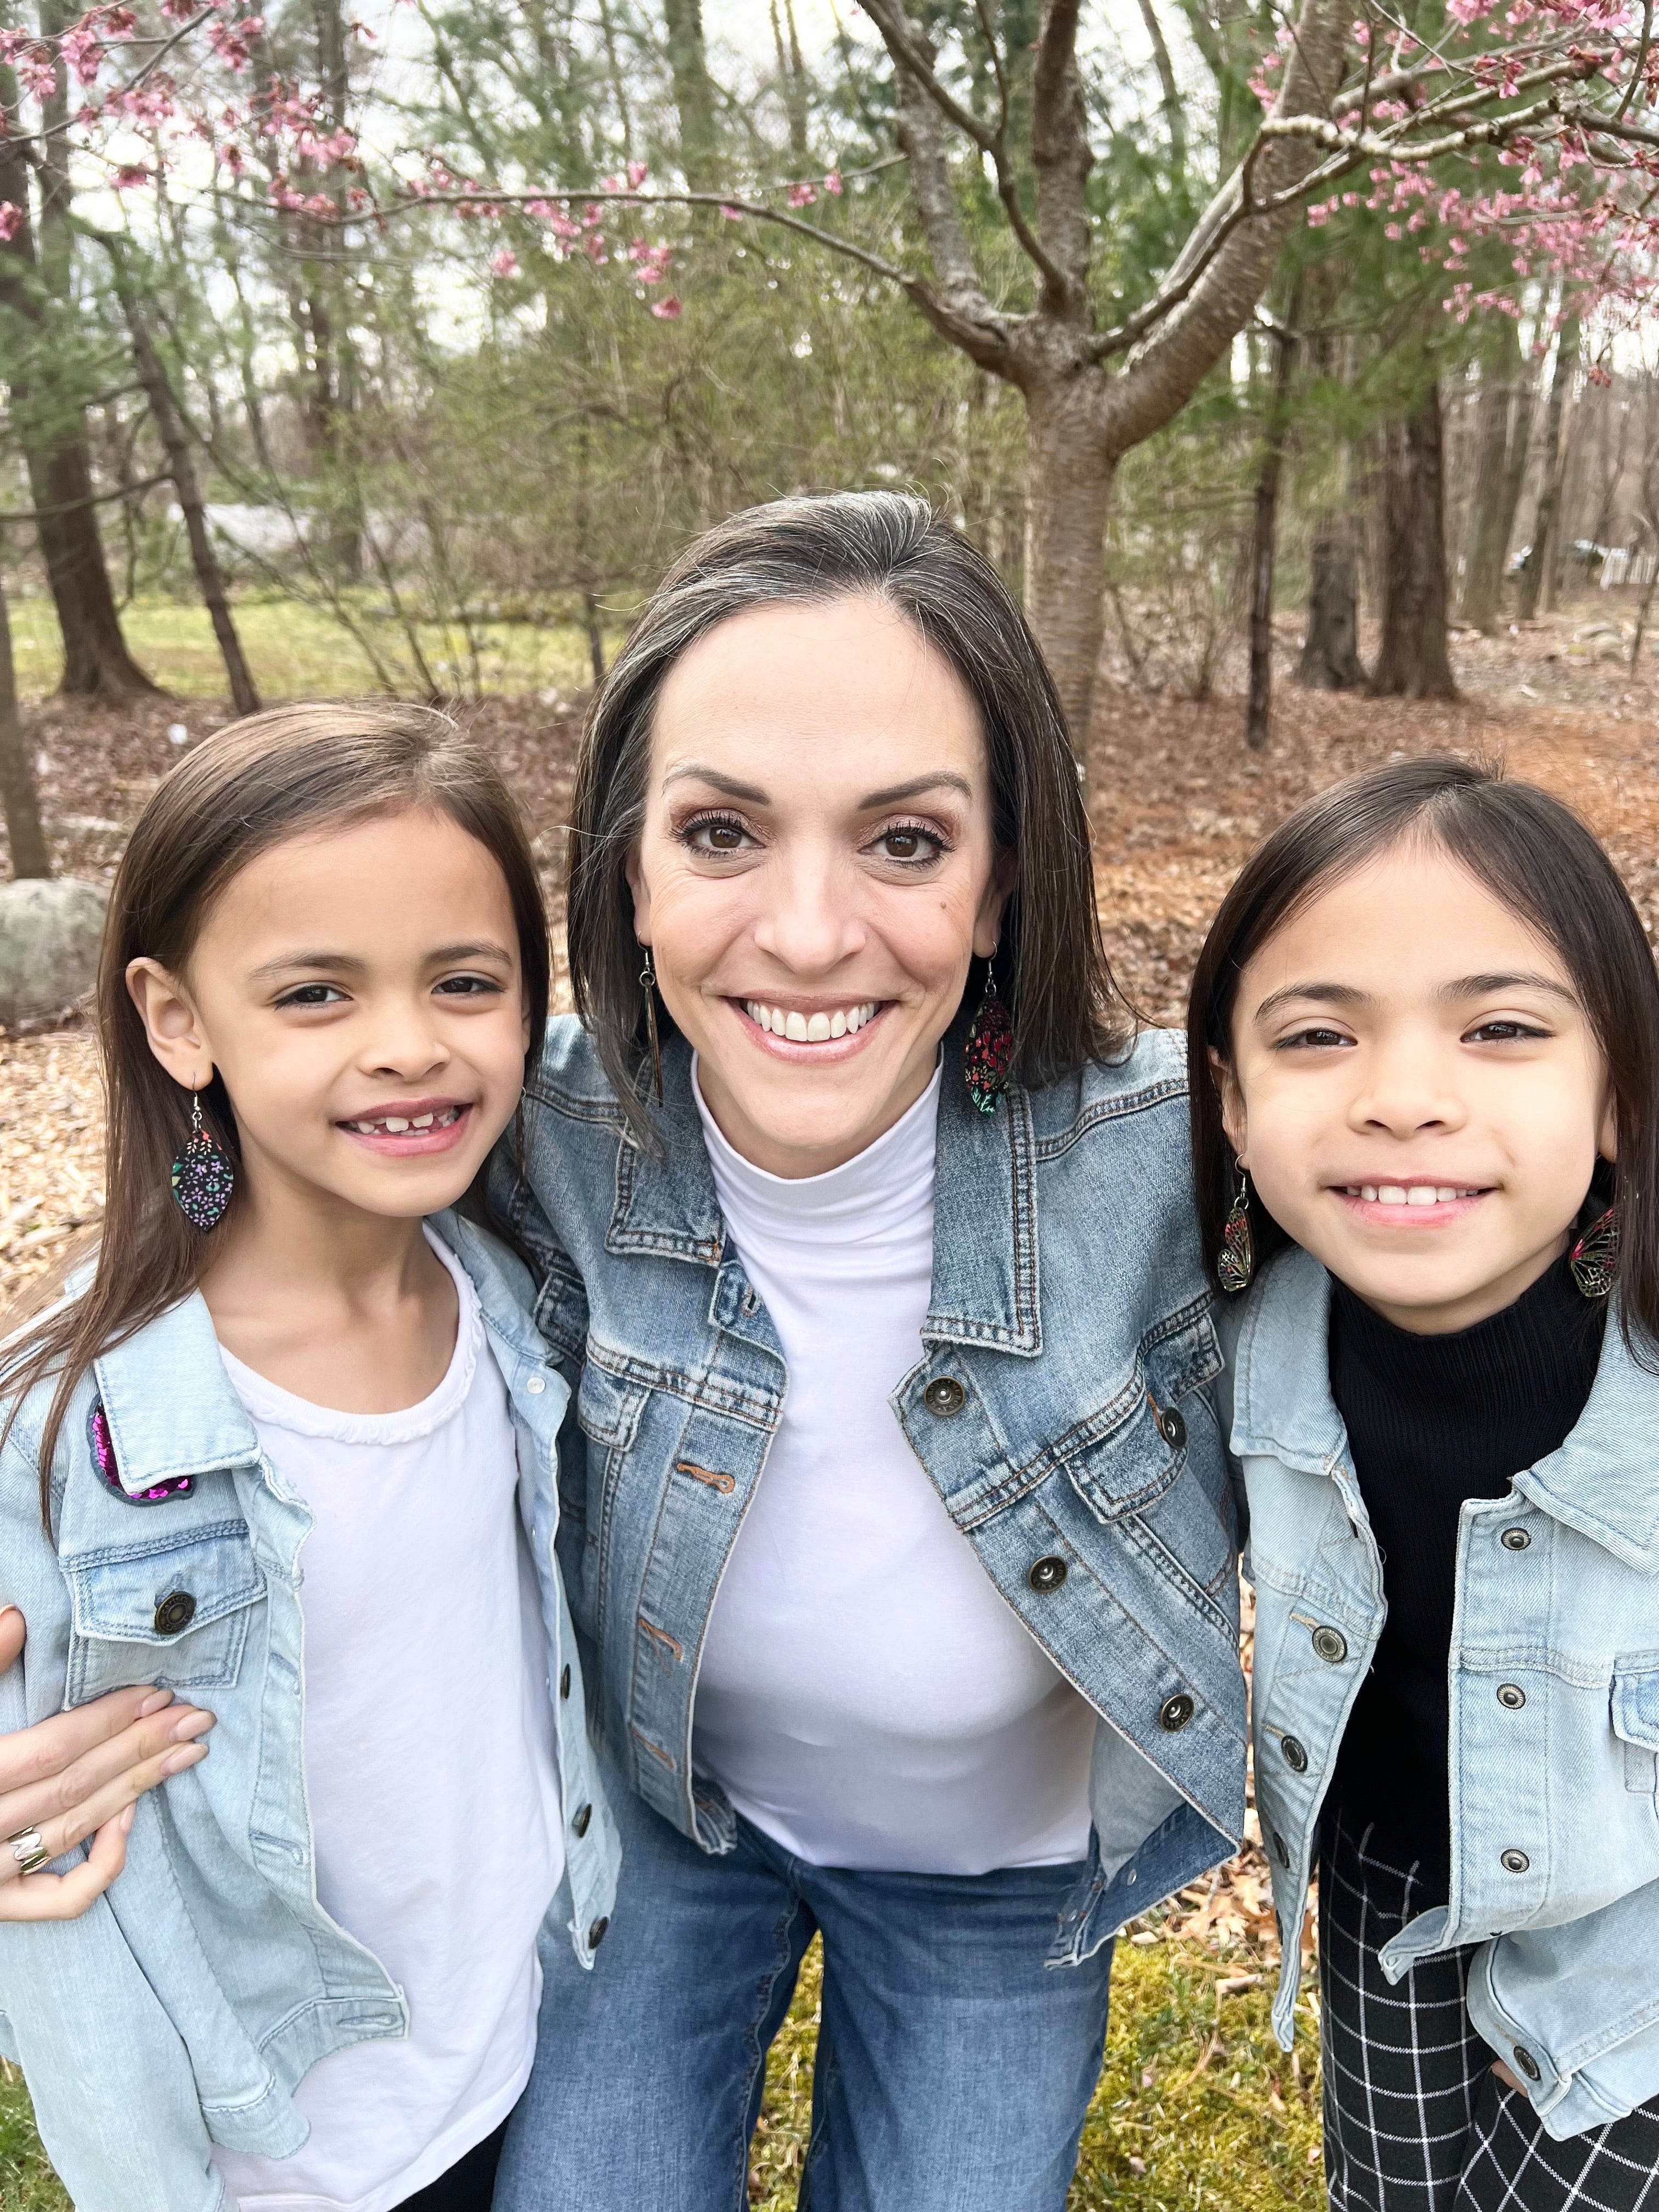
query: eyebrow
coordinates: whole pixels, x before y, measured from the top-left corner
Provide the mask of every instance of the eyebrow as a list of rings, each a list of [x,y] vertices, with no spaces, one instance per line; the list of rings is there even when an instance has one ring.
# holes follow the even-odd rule
[[[1577,1007],[1579,1000],[1570,988],[1550,978],[1534,972],[1487,972],[1452,980],[1439,987],[1434,995],[1438,1002],[1449,1005],[1509,989],[1521,988],[1544,993]],[[1304,1000],[1346,1007],[1360,1007],[1372,1003],[1371,995],[1349,986],[1318,981],[1289,985],[1267,996],[1255,1009],[1254,1018],[1259,1022],[1269,1018],[1290,1001]]]
[[[304,950],[281,956],[251,970],[250,980],[256,982],[275,980],[292,971],[321,969],[328,972],[360,975],[368,971],[368,963],[356,957],[334,950]],[[510,966],[514,955],[494,940],[480,939],[435,948],[423,956],[422,965],[442,966],[471,959],[492,959]]]
[[[873,811],[912,799],[933,789],[952,789],[966,799],[972,799],[974,791],[968,779],[954,770],[940,769],[868,793],[858,802],[858,811]],[[764,789],[734,779],[703,764],[689,762],[669,770],[664,777],[665,787],[688,778],[705,782],[729,797],[760,805],[770,804],[770,795]]]

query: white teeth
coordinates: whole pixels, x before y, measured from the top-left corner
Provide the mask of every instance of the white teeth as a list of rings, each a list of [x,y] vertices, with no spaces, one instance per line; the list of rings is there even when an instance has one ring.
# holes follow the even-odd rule
[[[874,1018],[879,1002],[871,1001],[830,1012],[817,1012],[809,1016],[797,1010],[787,1010],[758,1001],[743,1001],[746,1013],[764,1032],[797,1042],[823,1042],[855,1033]]]
[[[1407,1204],[1413,1206],[1429,1206],[1436,1203],[1436,1188],[1432,1186],[1412,1186],[1407,1192]]]
[[[409,1121],[402,1118],[388,1116],[385,1118],[382,1125],[387,1132],[393,1133],[405,1133],[410,1127]]]
[[[1378,1195],[1377,1186],[1367,1184],[1362,1186],[1360,1194],[1363,1199],[1370,1202],[1376,1202]]]
[[[1407,1201],[1407,1190],[1401,1186],[1380,1185],[1377,1191],[1378,1202],[1387,1205],[1404,1205]]]
[[[1389,1206],[1426,1206],[1480,1194],[1477,1189],[1464,1187],[1419,1185],[1407,1186],[1364,1184],[1345,1187],[1348,1195]]]
[[[1436,1187],[1436,1198],[1437,1202],[1449,1202],[1454,1200],[1459,1194],[1454,1187]]]
[[[429,1128],[433,1126],[435,1117],[433,1112],[412,1118],[410,1126],[413,1129],[422,1130]]]
[[[434,1109],[412,1120],[404,1117],[387,1116],[374,1120],[347,1121],[343,1126],[355,1133],[367,1135],[405,1133],[411,1130],[424,1131],[434,1127],[447,1127],[456,1121],[463,1109],[457,1106],[444,1109]]]

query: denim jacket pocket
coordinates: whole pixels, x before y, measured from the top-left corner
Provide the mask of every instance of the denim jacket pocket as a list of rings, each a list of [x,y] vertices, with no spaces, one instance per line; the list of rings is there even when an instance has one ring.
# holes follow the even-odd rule
[[[1631,1792],[1651,1796],[1659,1805],[1659,1653],[1650,1653],[1615,1661],[1612,1698],[1613,1729],[1625,1746],[1625,1785]]]
[[[182,1691],[222,1686],[237,1679],[253,1607],[264,1598],[264,1585],[245,1524],[237,1523],[178,1541],[93,1555],[65,1567],[73,1607],[65,1702],[76,1705],[112,1689],[148,1682]]]
[[[1126,1540],[1147,1551],[1159,1570],[1200,1593],[1211,1608],[1235,1568],[1237,1553],[1225,1468],[1217,1425],[1207,1398],[1189,1395],[1182,1408],[1160,1405],[1152,1390],[1136,1384],[1132,1402],[1109,1427],[1107,1408],[1064,1461],[1069,1479],[1092,1513],[1103,1522],[1121,1524]]]

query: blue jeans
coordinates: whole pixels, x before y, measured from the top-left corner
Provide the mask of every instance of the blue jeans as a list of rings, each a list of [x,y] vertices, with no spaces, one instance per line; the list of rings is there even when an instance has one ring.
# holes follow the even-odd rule
[[[563,1935],[544,1945],[545,1987],[535,2070],[509,2125],[494,2212],[746,2212],[749,2143],[762,2106],[766,2052],[786,2018],[802,1958],[815,1931],[823,1933],[824,1965],[810,2144],[798,2203],[811,2212],[1063,2212],[1084,2119],[1100,2072],[1108,2014],[1110,1945],[1077,1967],[1045,1967],[1066,1899],[1086,1870],[1081,1862],[963,1877],[817,1869],[790,1855],[741,1819],[733,1851],[707,1856],[618,1783],[610,1794],[623,1838],[623,1871],[614,1916],[591,1973],[580,1968]]]

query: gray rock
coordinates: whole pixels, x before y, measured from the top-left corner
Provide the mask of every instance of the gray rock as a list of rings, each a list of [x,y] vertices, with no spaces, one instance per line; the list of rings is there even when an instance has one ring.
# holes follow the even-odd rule
[[[17,880],[0,885],[0,1024],[8,1028],[64,1012],[91,988],[94,981],[107,893],[101,886],[74,878]]]

